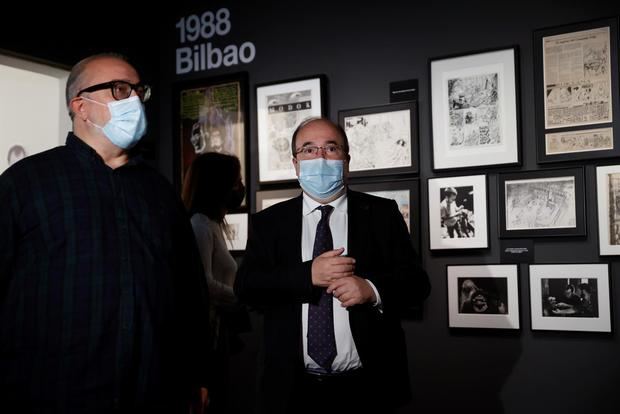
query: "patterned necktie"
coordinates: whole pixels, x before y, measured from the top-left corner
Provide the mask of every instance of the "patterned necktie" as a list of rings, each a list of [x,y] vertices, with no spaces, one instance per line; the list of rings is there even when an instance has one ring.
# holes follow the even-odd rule
[[[337,352],[335,340],[332,304],[333,302],[332,295],[326,293],[326,289],[322,287],[320,299],[318,304],[309,303],[308,318],[308,332],[307,336],[308,344],[308,354],[315,362],[328,371],[331,371],[331,366],[336,356]],[[322,215],[317,227],[313,251],[313,258],[314,258],[329,250],[333,250],[333,242],[329,224],[329,217],[334,207],[326,205],[317,208],[321,211]]]

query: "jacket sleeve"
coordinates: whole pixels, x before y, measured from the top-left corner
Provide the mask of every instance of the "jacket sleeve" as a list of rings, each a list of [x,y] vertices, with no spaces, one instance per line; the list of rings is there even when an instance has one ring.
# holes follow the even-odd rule
[[[9,273],[15,250],[15,244],[17,239],[15,215],[17,210],[17,197],[7,176],[0,176],[0,205],[4,206],[0,210],[0,286],[4,285],[9,276]]]
[[[311,270],[312,261],[302,262],[300,258],[282,257],[281,251],[278,247],[278,238],[277,233],[269,223],[275,218],[259,214],[252,215],[250,222],[248,240],[244,258],[239,268],[235,282],[234,290],[240,301],[258,309],[274,305],[289,303],[299,303],[311,301],[316,292],[312,285]]]

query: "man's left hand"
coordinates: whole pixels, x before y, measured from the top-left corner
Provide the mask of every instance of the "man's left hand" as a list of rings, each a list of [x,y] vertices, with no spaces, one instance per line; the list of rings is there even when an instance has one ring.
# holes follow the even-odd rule
[[[331,283],[327,289],[327,294],[332,294],[341,302],[341,306],[346,307],[369,302],[375,303],[377,299],[374,292],[374,291],[368,282],[363,278],[353,275],[355,276],[346,277],[339,279]]]

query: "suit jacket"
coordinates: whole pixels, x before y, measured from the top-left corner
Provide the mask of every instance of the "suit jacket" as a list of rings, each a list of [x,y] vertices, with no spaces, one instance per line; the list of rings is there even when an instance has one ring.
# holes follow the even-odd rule
[[[355,274],[373,282],[382,298],[382,312],[372,304],[356,305],[349,308],[349,318],[352,334],[364,369],[376,383],[376,397],[389,404],[398,405],[410,399],[410,390],[405,340],[400,321],[401,312],[423,301],[431,291],[427,274],[421,267],[403,219],[394,201],[348,190],[348,255],[356,259]],[[252,216],[246,253],[235,282],[235,292],[241,301],[264,312],[264,370],[262,382],[262,402],[265,413],[285,412],[292,389],[304,371],[302,342],[301,303],[317,301],[320,290],[311,284],[311,261],[301,262],[302,195],[262,211]]]

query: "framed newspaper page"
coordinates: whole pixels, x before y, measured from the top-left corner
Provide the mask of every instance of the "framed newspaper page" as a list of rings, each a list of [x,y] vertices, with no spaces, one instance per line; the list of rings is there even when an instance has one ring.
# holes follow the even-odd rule
[[[618,28],[617,17],[538,30],[534,33],[536,126],[537,144],[537,162],[541,163],[615,157],[620,155],[620,138],[617,130],[618,120],[620,116],[618,82]]]
[[[345,130],[349,143],[351,159],[349,163],[349,173],[351,177],[394,174],[413,173],[418,172],[418,140],[417,109],[416,102],[404,102],[400,103],[339,111],[338,118],[340,126]]]
[[[609,165],[596,167],[597,189],[598,229],[599,239],[599,253],[601,256],[614,255],[620,255],[620,165]]]
[[[241,175],[247,186],[248,182],[249,159],[246,155],[248,134],[247,109],[247,72],[232,75],[182,82],[175,85],[175,139],[174,144],[175,154],[175,183],[181,188],[186,173],[193,160],[200,154],[208,152],[219,152],[237,156],[241,164]]]
[[[507,48],[444,58],[430,59],[430,71],[432,127],[432,161],[434,170],[460,169],[487,166],[520,165],[519,115],[517,47]]]
[[[582,167],[566,169],[529,171],[516,173],[499,174],[498,179],[499,219],[499,232],[500,238],[520,238],[558,236],[586,236],[584,171]]]
[[[291,138],[294,131],[301,121],[310,117],[322,116],[326,113],[325,102],[325,90],[326,78],[322,75],[283,81],[275,83],[257,85],[256,90],[259,182],[263,183],[287,181],[297,179],[292,162]]]

